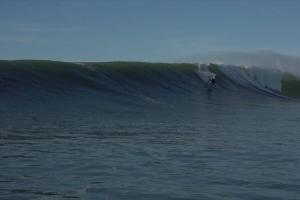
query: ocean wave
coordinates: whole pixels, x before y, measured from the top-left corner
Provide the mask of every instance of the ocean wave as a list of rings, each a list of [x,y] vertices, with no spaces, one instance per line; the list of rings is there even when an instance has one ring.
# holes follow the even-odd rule
[[[223,92],[237,90],[244,90],[244,91],[277,97],[300,97],[300,80],[298,76],[277,70],[267,69],[255,67],[247,67],[226,65],[206,64],[168,63],[121,62],[92,62],[78,63],[51,61],[33,60],[19,60],[17,61],[0,61],[0,90],[2,95],[12,94],[17,95],[30,92],[39,92],[54,94],[70,94],[79,93],[83,91],[106,95],[129,96],[140,97],[152,102],[156,101],[153,96],[169,94],[181,94],[207,95],[206,87],[209,74],[216,74],[217,86],[216,91]]]

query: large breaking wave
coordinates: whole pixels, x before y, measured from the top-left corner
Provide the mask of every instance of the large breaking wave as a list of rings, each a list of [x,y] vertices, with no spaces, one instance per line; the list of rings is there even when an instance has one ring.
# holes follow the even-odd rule
[[[28,60],[21,60],[17,61],[0,61],[0,95],[16,97],[40,95],[56,95],[60,96],[77,95],[90,95],[111,96],[131,98],[132,97],[142,99],[149,102],[155,103],[158,97],[166,96],[174,98],[178,95],[185,96],[203,96],[212,95],[207,93],[207,76],[212,73],[216,74],[217,84],[217,88],[211,93],[214,95],[230,93],[238,95],[243,93],[247,93],[247,95],[256,94],[278,98],[290,97],[295,98],[300,97],[300,80],[297,76],[278,70],[266,69],[255,67],[251,67],[247,68],[239,66],[208,64],[189,64],[181,63],[177,64],[133,62],[73,63],[67,62]]]

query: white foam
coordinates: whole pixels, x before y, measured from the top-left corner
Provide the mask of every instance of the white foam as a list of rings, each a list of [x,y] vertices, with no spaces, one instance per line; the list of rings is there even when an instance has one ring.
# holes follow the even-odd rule
[[[197,73],[203,82],[207,83],[211,78],[215,78],[216,76],[216,74],[212,72],[209,71],[208,66],[203,64],[199,64],[198,67],[198,69]]]
[[[300,58],[295,56],[291,56],[267,50],[262,51],[248,52],[222,52],[208,53],[210,54],[195,56],[185,60],[189,62],[204,63],[211,63],[229,65],[249,67],[256,67],[270,69],[279,70],[283,72],[287,72],[295,75],[300,77]]]

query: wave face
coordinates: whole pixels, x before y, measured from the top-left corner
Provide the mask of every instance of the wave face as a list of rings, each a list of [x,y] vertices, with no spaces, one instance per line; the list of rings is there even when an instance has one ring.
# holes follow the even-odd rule
[[[160,99],[179,96],[193,96],[199,98],[207,96],[207,82],[210,74],[216,74],[217,86],[213,92],[215,95],[227,93],[233,95],[240,95],[245,94],[248,96],[259,94],[276,98],[293,97],[300,97],[300,79],[295,76],[276,70],[257,68],[246,68],[235,66],[208,64],[210,65],[184,64],[148,63],[138,62],[116,62],[94,63],[76,63],[49,61],[28,60],[22,60],[18,61],[0,61],[0,87],[1,95],[23,97],[30,97],[48,95],[72,96],[77,95],[81,96],[90,95],[99,95],[103,97],[115,97],[134,98],[153,103],[158,103]]]

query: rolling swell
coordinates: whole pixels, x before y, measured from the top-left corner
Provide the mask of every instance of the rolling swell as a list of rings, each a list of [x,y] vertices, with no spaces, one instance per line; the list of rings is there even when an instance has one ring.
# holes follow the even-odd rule
[[[134,97],[149,99],[156,97],[170,95],[198,95],[202,96],[207,95],[206,87],[207,81],[207,73],[213,73],[217,75],[217,87],[215,93],[231,91],[238,93],[242,90],[248,93],[257,93],[270,96],[279,97],[289,96],[290,97],[300,97],[300,79],[290,74],[253,67],[248,69],[236,66],[216,65],[212,64],[208,65],[186,64],[149,63],[139,62],[94,62],[78,63],[38,60],[20,60],[16,61],[0,61],[0,87],[1,95],[7,95],[20,96],[28,94],[33,95],[88,95],[92,94],[105,96],[106,95]]]
[[[2,94],[7,94],[20,95],[24,93],[37,92],[66,95],[79,94],[94,93],[106,95],[134,95],[148,93],[187,93],[198,87],[200,82],[199,78],[195,72],[197,66],[189,64],[155,64],[135,62],[118,62],[96,63],[74,63],[50,61],[23,60],[21,61],[0,61],[0,89]]]

